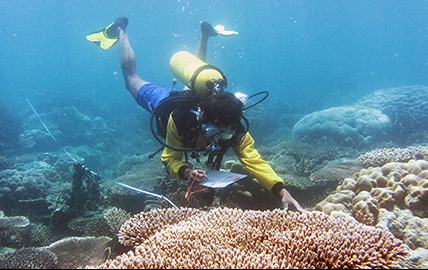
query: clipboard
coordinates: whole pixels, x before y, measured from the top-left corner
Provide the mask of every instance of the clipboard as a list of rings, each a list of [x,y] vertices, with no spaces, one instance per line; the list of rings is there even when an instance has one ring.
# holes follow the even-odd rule
[[[247,175],[230,172],[226,171],[212,170],[208,170],[207,173],[207,180],[201,183],[200,184],[200,185],[209,187],[214,188],[223,188],[246,177],[247,177]]]

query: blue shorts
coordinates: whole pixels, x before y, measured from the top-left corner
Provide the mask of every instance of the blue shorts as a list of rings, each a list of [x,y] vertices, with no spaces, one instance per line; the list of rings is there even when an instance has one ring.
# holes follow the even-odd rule
[[[161,87],[155,84],[148,83],[150,84],[144,84],[140,89],[137,96],[137,103],[149,112],[152,113],[152,112],[158,105],[161,101],[169,96],[170,92],[174,91],[178,91],[176,89],[169,87]]]

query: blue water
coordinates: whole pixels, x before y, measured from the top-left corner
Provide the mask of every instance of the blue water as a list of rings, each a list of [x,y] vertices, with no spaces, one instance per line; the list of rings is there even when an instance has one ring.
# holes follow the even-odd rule
[[[271,102],[279,100],[301,115],[336,106],[352,104],[362,97],[378,89],[408,85],[428,85],[428,54],[427,50],[428,24],[428,1],[367,1],[363,0],[335,1],[183,1],[179,0],[125,1],[102,1],[15,0],[0,2],[0,45],[2,49],[0,64],[0,103],[5,104],[9,111],[25,118],[33,114],[26,101],[27,97],[40,113],[50,113],[54,108],[73,107],[93,118],[101,115],[105,121],[118,121],[107,117],[116,115],[120,119],[127,119],[139,107],[125,88],[119,62],[119,45],[104,51],[84,38],[87,34],[105,27],[121,15],[130,18],[127,32],[136,55],[139,75],[145,80],[164,86],[171,86],[174,78],[168,67],[170,57],[180,49],[194,53],[199,38],[201,21],[224,25],[228,29],[240,32],[235,37],[211,37],[208,46],[207,63],[218,66],[226,74],[229,83],[228,90],[253,94],[263,90],[270,91],[270,97],[263,103],[268,109]],[[149,113],[141,112],[141,119],[129,120],[142,129],[148,130]],[[152,138],[148,131],[142,139]],[[258,140],[263,132],[255,132]]]
[[[56,91],[77,97],[84,96],[102,105],[119,100],[125,106],[134,106],[133,101],[124,87],[118,59],[118,45],[105,52],[85,39],[86,35],[107,25],[123,14],[129,18],[128,32],[137,57],[139,72],[142,78],[166,86],[170,86],[173,77],[168,68],[168,62],[173,53],[183,49],[194,52],[199,35],[199,21],[204,20],[240,32],[236,37],[218,37],[210,40],[207,62],[219,66],[228,76],[230,91],[239,90],[254,93],[260,90],[268,90],[273,95],[293,104],[316,100],[328,107],[335,104],[349,103],[376,89],[415,84],[428,85],[427,39],[428,35],[428,1],[365,1],[360,0],[340,1],[189,1],[167,0],[139,1],[99,1],[15,0],[11,1],[0,1],[0,44],[2,49],[0,67],[1,99],[20,107],[25,106],[25,98],[33,99]]]

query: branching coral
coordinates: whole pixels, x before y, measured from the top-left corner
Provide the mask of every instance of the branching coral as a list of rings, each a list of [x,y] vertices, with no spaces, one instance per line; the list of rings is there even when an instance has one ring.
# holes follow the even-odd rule
[[[390,148],[376,149],[359,156],[357,159],[360,162],[367,168],[371,166],[374,167],[380,167],[388,163],[393,162],[407,162],[411,160],[411,159],[416,160],[428,160],[428,147],[417,146],[419,147],[409,147],[404,149],[398,148]]]
[[[142,241],[158,232],[163,228],[169,225],[173,225],[183,220],[185,220],[193,216],[201,215],[203,213],[197,209],[187,208],[182,208],[178,209],[157,209],[146,212],[141,212],[130,219],[123,224],[118,234],[119,240],[124,246],[135,246]]]
[[[12,253],[7,254],[0,258],[0,268],[3,269],[56,269],[58,261],[56,255],[52,252],[44,248],[25,248],[16,251]]]
[[[113,207],[113,208],[109,210],[104,214],[104,218],[107,222],[110,227],[112,232],[116,234],[119,230],[123,223],[130,218],[130,214],[128,213],[124,210],[119,208]]]
[[[285,156],[291,157],[291,165],[294,171],[299,175],[304,176],[308,176],[317,169],[319,168],[323,160],[334,159],[335,155],[334,146],[330,143],[325,143],[323,147],[318,147],[318,144],[313,145],[308,143],[302,142],[285,142],[287,143],[282,143],[272,149],[274,153],[268,158],[280,167],[285,165],[286,166],[290,165],[282,163],[286,162]]]
[[[301,214],[278,209],[271,211],[258,211],[223,208],[216,208],[207,213],[191,216],[177,223],[164,217],[165,211],[169,212],[169,218],[181,217],[180,212],[189,213],[190,209],[184,208],[178,210],[153,210],[147,215],[136,216],[127,222],[131,223],[122,227],[121,232],[129,232],[127,239],[122,239],[135,246],[134,250],[106,262],[98,268],[382,268],[397,267],[396,261],[407,254],[404,244],[388,232],[347,219],[333,218],[320,212],[308,212]],[[147,227],[152,227],[151,233],[147,233]]]
[[[131,170],[134,165],[141,164],[145,162],[149,159],[148,155],[131,155],[133,156],[126,155],[128,156],[124,156],[119,164],[119,170],[124,173],[130,170]]]

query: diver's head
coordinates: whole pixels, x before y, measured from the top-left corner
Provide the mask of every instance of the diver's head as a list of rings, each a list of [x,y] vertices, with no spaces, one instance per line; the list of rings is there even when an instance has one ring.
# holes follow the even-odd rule
[[[191,83],[191,89],[196,92],[199,96],[209,96],[209,95],[222,93],[227,86],[227,80],[225,76],[221,71],[221,70],[213,66],[209,65],[205,65],[196,70],[192,77],[190,81]]]
[[[201,125],[203,135],[208,138],[214,136],[221,136],[221,139],[228,140],[232,138],[239,126],[241,121],[242,115],[243,104],[236,96],[229,92],[223,92],[207,97],[200,105],[200,112],[199,121]]]

